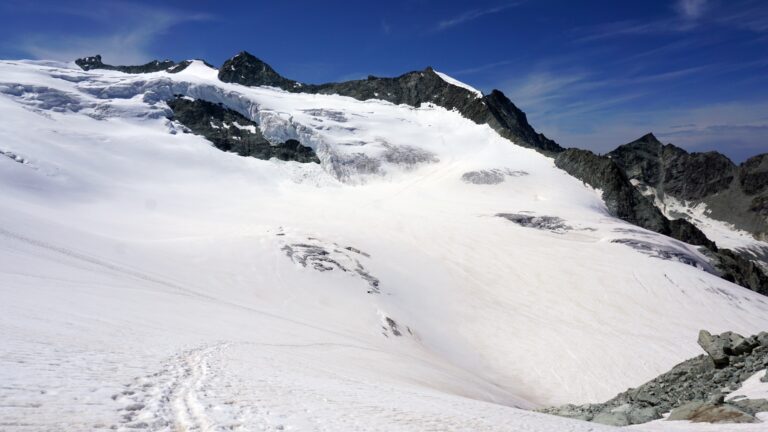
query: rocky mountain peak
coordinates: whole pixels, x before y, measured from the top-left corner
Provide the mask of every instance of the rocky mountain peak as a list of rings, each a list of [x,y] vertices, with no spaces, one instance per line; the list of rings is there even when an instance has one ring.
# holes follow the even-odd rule
[[[286,89],[296,86],[297,82],[285,78],[274,70],[270,65],[246,51],[242,51],[225,62],[219,70],[219,79],[224,82],[233,82],[249,86],[269,86],[278,87]]]
[[[378,99],[384,100],[397,104],[405,104],[417,107],[424,103],[430,103],[452,110],[457,110],[465,117],[479,124],[488,124],[503,136],[519,145],[533,148],[545,154],[552,155],[563,150],[556,142],[535,131],[528,121],[524,113],[518,108],[499,90],[492,91],[489,95],[481,96],[469,89],[444,80],[430,65],[421,71],[414,71],[392,78],[369,76],[365,79],[335,83],[317,84],[308,84],[285,78],[279,74],[269,65],[247,52],[243,51],[224,63],[219,72],[219,80],[250,86],[274,86],[290,92],[325,94],[336,94],[361,100]]]

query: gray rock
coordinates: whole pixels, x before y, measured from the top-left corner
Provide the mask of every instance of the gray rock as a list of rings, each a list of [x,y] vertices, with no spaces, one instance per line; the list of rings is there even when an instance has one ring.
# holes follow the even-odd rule
[[[616,426],[627,426],[631,424],[627,413],[623,412],[604,412],[595,416],[592,420],[592,422],[602,424]]]
[[[741,400],[724,402],[724,393],[729,393],[741,387],[743,381],[768,367],[768,346],[758,345],[764,339],[763,334],[747,338],[732,332],[726,332],[719,335],[712,335],[704,330],[700,335],[704,346],[718,345],[721,351],[728,360],[728,364],[716,369],[714,363],[708,354],[689,359],[677,365],[669,371],[640,386],[626,391],[603,403],[543,408],[539,411],[551,414],[591,421],[599,415],[602,421],[621,422],[624,417],[616,413],[624,413],[630,424],[637,424],[660,418],[660,414],[682,408],[686,404],[692,404],[675,415],[682,417],[690,416],[691,411],[706,406],[710,408],[722,406],[727,406],[725,411],[707,411],[707,416],[714,418],[716,414],[725,417],[734,414],[734,408],[752,415],[767,407],[766,402],[760,401]],[[745,351],[744,342],[753,343],[754,347]],[[738,415],[736,420],[740,421],[745,419]]]
[[[763,412],[768,412],[768,400],[764,399],[742,399],[740,400],[730,401],[729,403],[748,413],[752,415]]]
[[[658,419],[662,417],[657,408],[653,407],[648,407],[640,408],[634,407],[628,411],[628,415],[630,424],[639,424],[646,423]]]
[[[674,421],[687,420],[696,423],[706,422],[709,423],[753,423],[758,421],[754,416],[744,411],[735,405],[727,404],[716,405],[701,401],[695,401],[681,406],[673,410],[668,417],[666,421]]]
[[[700,330],[698,338],[698,343],[710,357],[716,367],[723,367],[729,365],[729,356],[726,352],[726,347],[727,339],[718,336],[714,336],[706,330]]]

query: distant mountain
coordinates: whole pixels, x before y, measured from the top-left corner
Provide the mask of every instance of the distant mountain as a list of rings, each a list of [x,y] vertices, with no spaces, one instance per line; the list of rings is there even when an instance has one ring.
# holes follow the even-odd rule
[[[736,229],[750,233],[755,239],[764,242],[768,240],[768,154],[756,155],[738,166],[719,152],[691,153],[671,144],[663,144],[651,133],[620,147],[607,154],[620,166],[643,193],[655,200],[658,206],[670,217],[688,219],[707,232],[707,219],[724,222],[731,225]],[[755,250],[756,255],[763,253],[768,260],[768,243],[763,252]],[[717,242],[717,233],[710,229],[708,233]],[[729,247],[739,245],[725,245]]]
[[[230,82],[250,86],[271,86],[295,93],[334,94],[352,97],[359,100],[377,99],[417,107],[423,103],[432,103],[450,110],[456,109],[465,117],[479,124],[488,124],[501,135],[523,146],[534,148],[546,154],[553,154],[563,150],[556,142],[537,132],[528,122],[526,115],[509,100],[502,92],[495,90],[488,95],[483,95],[476,90],[449,82],[429,66],[422,71],[413,71],[394,78],[382,78],[370,76],[366,79],[316,85],[303,83],[285,78],[278,73],[269,65],[247,52],[243,51],[225,62],[219,70],[219,79],[224,82]]]

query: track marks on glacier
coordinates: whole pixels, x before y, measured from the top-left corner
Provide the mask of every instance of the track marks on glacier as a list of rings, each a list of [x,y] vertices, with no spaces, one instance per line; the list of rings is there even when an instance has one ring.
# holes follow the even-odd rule
[[[123,406],[119,409],[121,420],[118,430],[178,431],[201,432],[219,430],[207,414],[208,408],[203,400],[217,380],[217,368],[211,365],[230,346],[224,342],[184,351],[174,356],[166,362],[158,372],[135,379],[132,383],[125,385],[125,390],[111,397]],[[237,430],[235,422],[224,429]]]

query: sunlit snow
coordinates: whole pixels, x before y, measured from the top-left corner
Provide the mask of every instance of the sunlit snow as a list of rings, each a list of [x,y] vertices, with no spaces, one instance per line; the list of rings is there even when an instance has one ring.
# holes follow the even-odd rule
[[[328,95],[308,95],[218,82],[215,71],[198,61],[182,72],[133,75],[107,71],[84,72],[65,64],[5,61],[0,65],[0,151],[21,158],[0,157],[0,421],[6,430],[459,430],[598,431],[610,428],[516,409],[604,400],[701,352],[695,342],[699,329],[753,334],[768,327],[768,302],[761,296],[686,263],[655,257],[613,240],[632,239],[707,260],[697,249],[610,217],[597,192],[555,167],[552,160],[501,138],[494,130],[436,106],[411,107]],[[171,113],[164,101],[176,94],[222,103],[254,120],[272,143],[295,139],[317,151],[322,165],[258,160],[223,152],[166,118]],[[496,215],[502,213],[560,218],[568,228],[555,232],[520,225]],[[493,185],[465,183],[463,174],[485,170],[526,173]]]

